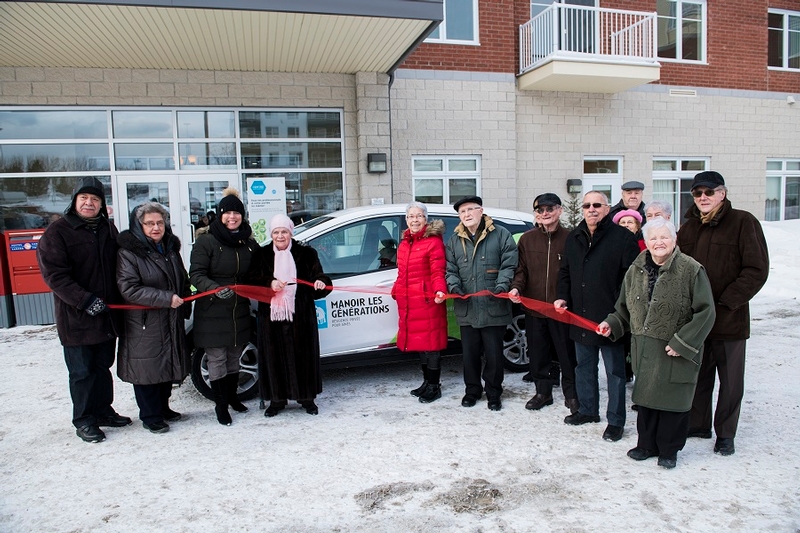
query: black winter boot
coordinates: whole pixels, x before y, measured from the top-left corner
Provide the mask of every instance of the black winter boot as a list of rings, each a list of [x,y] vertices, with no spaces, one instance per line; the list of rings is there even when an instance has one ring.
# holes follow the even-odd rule
[[[231,417],[228,411],[228,406],[226,390],[226,378],[222,378],[217,380],[212,380],[210,383],[214,398],[215,406],[215,411],[218,422],[223,425],[231,425],[232,421]]]
[[[430,403],[442,397],[440,382],[440,377],[441,369],[428,369],[428,382],[424,391],[419,397],[419,401],[423,403]]]
[[[429,376],[429,371],[426,364],[422,364],[421,366],[423,374],[423,381],[421,385],[417,388],[410,391],[411,395],[418,397],[424,392],[429,381],[428,374]]]
[[[227,402],[231,408],[240,413],[249,411],[247,407],[239,401],[237,393],[239,377],[238,372],[233,374],[229,374],[224,378],[226,381],[226,392]]]

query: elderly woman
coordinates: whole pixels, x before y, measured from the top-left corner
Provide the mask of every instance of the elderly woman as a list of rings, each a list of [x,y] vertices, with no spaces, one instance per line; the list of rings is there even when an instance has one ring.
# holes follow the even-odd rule
[[[625,227],[639,237],[638,242],[640,251],[644,251],[646,248],[645,242],[641,237],[640,230],[642,226],[642,216],[638,211],[630,209],[620,211],[614,215],[612,221],[616,224]]]
[[[639,255],[626,273],[615,309],[597,328],[597,333],[617,340],[629,330],[632,334],[632,361],[636,379],[632,399],[639,405],[637,427],[639,433],[637,446],[627,452],[633,460],[643,460],[657,455],[659,467],[672,468],[676,467],[677,453],[685,444],[688,432],[689,414],[693,399],[702,357],[703,343],[715,320],[714,302],[709,281],[702,266],[692,258],[680,252],[676,245],[676,231],[671,222],[657,217],[643,227],[647,251]]]
[[[314,401],[322,389],[320,366],[320,352],[315,301],[330,293],[331,280],[324,273],[315,250],[292,239],[295,224],[286,215],[278,214],[271,219],[269,226],[272,242],[260,250],[253,278],[256,282],[272,289],[275,293],[268,302],[260,302],[258,308],[259,383],[262,399],[271,398],[264,415],[272,418],[285,408],[288,400],[296,400],[309,414],[318,415],[318,408]]]
[[[200,293],[223,288],[217,292],[201,299],[195,304],[194,344],[205,349],[209,378],[215,404],[215,412],[218,422],[223,425],[230,425],[232,421],[228,406],[241,413],[248,410],[237,398],[239,379],[240,358],[251,336],[250,300],[236,294],[228,286],[244,282],[248,274],[253,255],[259,246],[252,237],[252,230],[246,219],[244,206],[235,189],[230,188],[223,191],[223,197],[217,205],[217,217],[205,228],[200,229],[191,253],[190,276],[191,282]]]
[[[392,297],[397,301],[399,320],[397,347],[403,352],[419,352],[423,376],[423,384],[410,392],[423,403],[429,403],[441,397],[440,374],[440,353],[447,345],[447,326],[446,307],[443,303],[447,287],[445,279],[446,263],[443,237],[445,226],[441,220],[427,221],[427,206],[419,202],[411,202],[406,208],[406,220],[408,228],[403,234],[397,252],[398,275],[392,290]]]
[[[124,311],[124,327],[120,336],[117,369],[120,379],[132,383],[143,426],[153,433],[163,433],[169,430],[168,422],[180,420],[181,414],[168,407],[173,382],[180,382],[188,375],[187,354],[184,321],[191,314],[191,305],[182,299],[190,294],[188,277],[179,253],[181,244],[172,233],[166,208],[155,202],[148,202],[133,210],[130,222],[130,229],[118,234],[117,284],[125,303],[147,307]]]

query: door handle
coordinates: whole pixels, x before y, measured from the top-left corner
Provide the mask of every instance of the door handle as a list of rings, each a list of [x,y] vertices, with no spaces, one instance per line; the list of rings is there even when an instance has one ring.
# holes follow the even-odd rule
[[[187,225],[190,229],[191,240],[191,244],[194,244],[195,242],[195,229],[193,224],[192,223],[188,223]]]

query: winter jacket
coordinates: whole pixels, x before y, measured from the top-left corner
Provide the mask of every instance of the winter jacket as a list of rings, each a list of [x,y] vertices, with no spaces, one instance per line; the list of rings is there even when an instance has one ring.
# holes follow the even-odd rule
[[[512,289],[516,288],[521,296],[552,304],[556,299],[556,293],[559,268],[569,232],[560,225],[551,233],[539,226],[525,232],[520,238],[518,244],[519,260],[511,286]],[[524,307],[525,312],[534,316],[541,317],[542,315]]]
[[[619,295],[622,282],[629,267],[640,252],[635,235],[627,229],[616,225],[607,215],[599,223],[593,235],[591,235],[584,219],[570,234],[567,239],[558,277],[557,298],[565,300],[569,310],[580,316],[599,323],[612,311]],[[570,325],[570,337],[573,341],[588,345],[606,345],[612,342],[608,339],[575,325]]]
[[[632,368],[636,377],[632,402],[649,408],[677,412],[687,412],[691,407],[701,363],[704,341],[714,322],[715,314],[711,287],[703,267],[677,248],[660,268],[652,293],[652,298],[648,298],[648,274],[644,268],[648,251],[639,255],[626,274],[614,312],[605,318],[611,328],[611,339],[620,340],[628,331],[632,334],[631,347]],[[678,353],[679,357],[669,356],[665,350],[666,345]]]
[[[447,347],[447,313],[445,304],[435,304],[434,299],[435,293],[440,291],[446,294],[445,270],[446,266],[445,249],[442,237],[446,225],[438,219],[430,222],[421,230],[413,235],[409,229],[405,231],[397,250],[398,275],[392,290],[392,296],[397,302],[399,318],[399,326],[397,338],[397,347],[402,351],[431,351],[442,350]]]
[[[45,282],[54,293],[55,317],[59,338],[63,346],[94,345],[114,339],[117,335],[118,312],[107,310],[93,317],[84,310],[98,297],[108,304],[119,303],[120,299],[116,283],[117,237],[117,228],[107,219],[104,200],[99,226],[93,231],[75,211],[75,193],[71,205],[63,217],[50,224],[39,241],[37,249],[37,259]]]
[[[152,308],[146,309],[125,310],[122,330],[119,341],[117,371],[119,379],[133,384],[144,385],[181,381],[187,376],[189,370],[184,321],[191,314],[191,303],[185,303],[177,309],[171,308],[172,295],[185,297],[190,295],[189,280],[180,255],[180,241],[170,233],[166,233],[162,242],[166,252],[161,253],[130,229],[119,234],[118,241],[117,283],[124,302]]]
[[[206,228],[201,227],[191,253],[190,268],[190,279],[193,286],[201,293],[223,286],[245,283],[253,254],[258,248],[256,241],[251,238],[237,242],[236,247],[221,242]],[[196,301],[194,312],[193,339],[196,346],[207,348],[236,346],[249,342],[251,333],[250,300],[235,294],[226,300],[213,295],[207,296]]]
[[[710,281],[716,307],[716,321],[707,338],[715,340],[744,340],[750,337],[750,325],[749,302],[765,284],[769,270],[769,259],[766,241],[759,221],[749,212],[733,209],[730,201],[726,197],[718,213],[710,222],[703,224],[700,219],[700,210],[693,205],[686,214],[687,219],[678,232],[677,242],[682,251],[696,260],[705,267]]]
[[[258,302],[258,362],[260,376],[267,378],[259,380],[261,398],[275,401],[288,400],[311,400],[322,391],[319,338],[317,320],[317,310],[314,300],[323,298],[330,293],[331,289],[317,290],[305,284],[297,283],[295,299],[295,313],[291,322],[281,321],[273,322],[271,318],[271,304],[267,302]],[[297,279],[312,283],[318,280],[332,287],[332,281],[323,271],[316,250],[292,240],[290,251],[297,269]],[[268,244],[259,250],[254,258],[254,266],[251,279],[254,284],[269,287],[274,279],[275,252],[272,245]]]
[[[518,258],[517,248],[511,233],[503,227],[494,225],[491,218],[484,214],[482,223],[484,227],[473,241],[466,227],[461,222],[456,228],[446,244],[446,282],[450,293],[464,295],[486,290],[496,294],[507,292],[510,288]],[[482,296],[454,300],[454,311],[459,325],[480,328],[490,326],[507,326],[512,318],[511,300],[489,296]]]

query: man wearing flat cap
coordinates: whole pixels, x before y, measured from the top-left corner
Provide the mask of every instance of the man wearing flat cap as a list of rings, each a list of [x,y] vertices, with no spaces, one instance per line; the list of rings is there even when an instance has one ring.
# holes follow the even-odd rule
[[[645,187],[643,183],[639,181],[629,181],[622,184],[621,191],[621,200],[615,205],[611,209],[608,216],[611,220],[619,211],[630,209],[638,211],[644,221],[646,216],[645,209],[645,204],[643,201],[643,191]]]
[[[494,294],[509,292],[517,261],[517,248],[511,233],[503,227],[495,225],[490,217],[483,214],[482,199],[476,195],[456,201],[454,207],[461,221],[446,244],[446,279],[448,290],[451,294],[466,295],[486,290]],[[461,332],[465,388],[462,406],[472,408],[481,397],[485,388],[489,410],[498,411],[502,408],[501,399],[504,371],[503,338],[507,325],[512,321],[512,309],[510,300],[489,296],[472,296],[465,299],[454,299],[454,310]]]
[[[745,354],[746,340],[750,335],[749,301],[756,295],[767,280],[769,265],[768,250],[760,223],[751,213],[732,208],[722,175],[714,171],[704,171],[695,176],[690,189],[695,203],[686,213],[686,221],[678,232],[677,243],[681,251],[697,260],[706,269],[715,301],[716,321],[704,344],[704,352],[689,421],[689,437],[712,438],[712,400],[716,374],[719,374],[720,387],[713,419],[713,425],[717,438],[713,452],[723,455],[732,455],[735,451],[734,443],[744,391]]]
[[[520,295],[543,302],[551,302],[555,300],[560,263],[569,231],[560,224],[562,209],[561,199],[555,193],[545,193],[537,196],[532,203],[537,226],[523,234],[518,243],[519,260],[509,294],[511,300],[520,304]],[[569,329],[567,324],[546,317],[532,310],[524,308],[528,355],[531,375],[536,386],[536,393],[525,405],[528,410],[538,410],[553,403],[552,393],[554,382],[550,375],[551,362],[558,359],[562,375],[561,387],[564,394],[564,405],[574,414],[579,408],[575,385],[575,368],[576,362],[575,345],[569,338]]]

